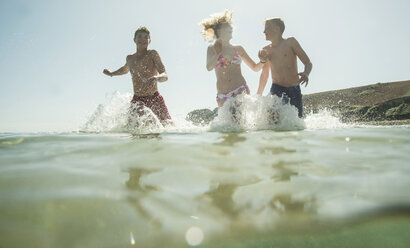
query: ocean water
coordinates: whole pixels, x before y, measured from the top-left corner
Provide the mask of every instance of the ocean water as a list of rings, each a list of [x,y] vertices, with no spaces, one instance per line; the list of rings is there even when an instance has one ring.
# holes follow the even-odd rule
[[[221,109],[217,119],[208,125],[195,126],[181,118],[174,118],[175,125],[163,128],[150,116],[151,127],[137,128],[127,127],[127,111],[130,95],[117,93],[98,107],[85,124],[76,131],[61,133],[0,133],[0,247],[249,247],[407,247],[410,243],[410,126],[368,126],[352,123],[342,123],[330,112],[325,110],[315,114],[308,114],[304,120],[298,119],[294,108],[285,104],[270,111],[278,117],[273,124],[264,114],[278,99],[271,97],[242,97],[239,107],[241,115],[233,119],[229,107],[232,103]]]

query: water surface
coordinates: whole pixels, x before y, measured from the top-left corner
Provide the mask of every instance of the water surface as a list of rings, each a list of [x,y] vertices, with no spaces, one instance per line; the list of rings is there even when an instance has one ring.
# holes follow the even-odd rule
[[[27,134],[0,134],[0,247],[187,247],[195,245],[203,247],[406,247],[410,242],[410,199],[408,191],[410,187],[410,144],[410,126],[380,127],[344,126],[324,128],[315,126],[307,117],[307,129],[293,131],[255,130],[228,132],[211,130],[169,131],[153,134],[107,133],[49,133]]]

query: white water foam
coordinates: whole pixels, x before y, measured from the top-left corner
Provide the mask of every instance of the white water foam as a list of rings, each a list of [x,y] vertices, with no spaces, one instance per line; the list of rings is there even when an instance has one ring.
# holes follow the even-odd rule
[[[352,124],[342,123],[335,113],[332,111],[328,109],[322,109],[317,113],[313,113],[307,114],[305,118],[306,128],[309,129],[338,129],[350,127],[352,126]]]
[[[219,108],[217,117],[212,121],[210,125],[201,126],[197,126],[185,119],[185,115],[173,116],[173,125],[163,127],[156,116],[148,108],[144,108],[144,115],[137,117],[130,117],[129,113],[130,101],[132,97],[132,93],[123,93],[116,92],[107,98],[105,103],[99,104],[94,112],[80,130],[86,132],[121,133],[125,132],[133,134],[159,133],[166,132],[176,132],[180,133],[189,132],[204,132],[208,131],[219,132],[230,132],[247,131],[266,130],[289,131],[308,129],[333,129],[349,127],[350,125],[342,123],[331,111],[326,109],[314,114],[308,114],[305,119],[298,118],[297,108],[289,104],[283,104],[281,98],[272,95],[264,96],[259,96],[241,95],[233,99],[226,101],[223,107]]]
[[[207,127],[199,127],[195,126],[190,122],[186,121],[185,117],[177,116],[173,116],[174,125],[162,126],[162,125],[157,117],[149,108],[145,107],[142,108],[143,115],[137,116],[129,114],[130,102],[132,98],[132,93],[126,93],[122,94],[117,91],[106,99],[105,103],[99,104],[93,114],[89,117],[87,121],[81,129],[81,131],[86,132],[109,133],[120,133],[124,132],[134,134],[158,133],[165,132],[191,132],[206,131]]]
[[[211,131],[237,131],[260,130],[272,129],[273,130],[300,130],[305,128],[304,121],[298,117],[298,113],[296,108],[289,104],[283,104],[282,99],[276,96],[269,95],[267,96],[259,96],[241,95],[235,98],[227,100],[223,106],[224,107],[219,108],[218,115],[211,124]]]
[[[106,103],[98,105],[96,110],[94,112],[88,119],[81,131],[90,132],[119,132],[142,133],[151,133],[158,132],[163,128],[158,119],[149,108],[145,107],[141,108],[142,115],[138,117],[129,114],[130,108],[130,102],[133,94],[127,93],[123,94],[116,92],[106,99]]]
[[[110,96],[106,98],[106,103],[99,104],[93,114],[89,117],[87,122],[85,124],[81,129],[81,131],[92,132],[103,132],[116,131],[121,132],[126,125],[127,117],[126,115],[128,111],[129,105],[132,95],[129,93],[122,94],[117,91]]]

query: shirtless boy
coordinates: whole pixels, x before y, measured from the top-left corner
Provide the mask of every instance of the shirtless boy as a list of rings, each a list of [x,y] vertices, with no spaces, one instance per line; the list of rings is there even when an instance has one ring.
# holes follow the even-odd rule
[[[125,65],[113,72],[106,69],[102,72],[110,77],[127,74],[130,71],[132,79],[134,95],[131,102],[131,115],[143,115],[143,106],[150,108],[164,126],[171,123],[171,118],[163,98],[158,91],[157,83],[167,81],[168,77],[165,68],[157,51],[155,50],[148,50],[148,46],[150,42],[150,31],[145,27],[141,27],[136,30],[134,37],[134,42],[136,43],[137,49],[136,53],[127,56]]]
[[[263,67],[259,82],[259,86],[257,94],[262,94],[269,76],[269,71],[271,71],[272,77],[272,85],[270,91],[271,95],[276,95],[283,98],[285,102],[289,102],[298,109],[298,115],[301,119],[303,115],[302,95],[300,88],[300,84],[305,84],[305,88],[308,85],[309,75],[312,69],[312,64],[309,58],[298,42],[294,37],[284,38],[282,37],[285,27],[284,22],[279,18],[266,19],[264,32],[267,40],[271,42],[271,44],[263,48],[259,54],[259,57],[262,63],[265,63]],[[297,61],[298,57],[304,65],[304,72],[298,74]]]

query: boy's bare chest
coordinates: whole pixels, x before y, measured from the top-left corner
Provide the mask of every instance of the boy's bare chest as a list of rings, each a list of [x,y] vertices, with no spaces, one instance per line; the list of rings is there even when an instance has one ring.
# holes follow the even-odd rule
[[[128,66],[129,67],[131,71],[149,71],[153,69],[154,68],[154,64],[152,59],[151,56],[147,55],[143,56],[138,56],[134,55],[129,58],[127,62]]]
[[[269,51],[269,59],[273,62],[284,61],[293,60],[295,57],[296,56],[291,47],[291,46],[285,44],[275,47],[271,47]]]

